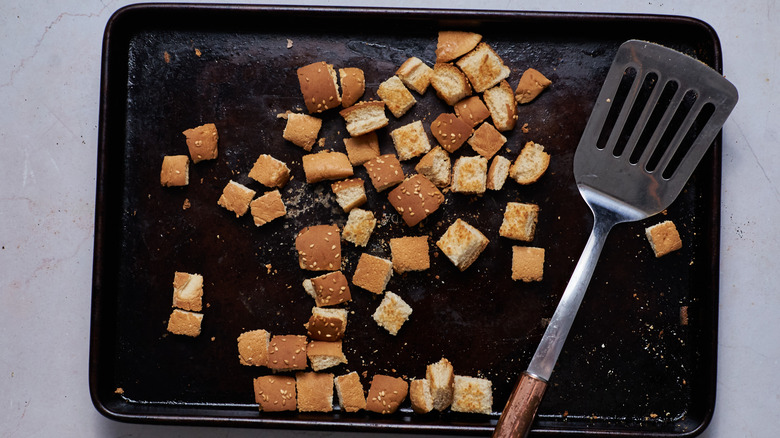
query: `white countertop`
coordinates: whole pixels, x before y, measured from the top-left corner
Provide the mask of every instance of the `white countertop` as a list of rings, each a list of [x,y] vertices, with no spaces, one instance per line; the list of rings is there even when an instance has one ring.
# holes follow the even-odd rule
[[[111,14],[129,1],[86,0],[34,1],[6,0],[0,3],[0,101],[4,105],[0,117],[0,420],[0,437],[128,437],[132,436],[249,437],[268,432],[249,429],[180,427],[123,424],[102,417],[91,404],[88,388],[88,354],[101,45],[104,27]],[[780,214],[780,155],[777,112],[780,48],[780,11],[774,0],[713,1],[647,0],[639,2],[562,0],[557,2],[530,0],[522,2],[487,0],[478,3],[466,1],[355,1],[361,6],[433,7],[594,12],[629,12],[686,15],[704,20],[715,28],[722,43],[725,75],[739,88],[740,102],[724,128],[717,403],[712,423],[702,436],[708,438],[777,437],[780,388],[778,373],[780,357],[780,291],[776,291],[779,246],[777,218]],[[277,436],[331,436],[332,432],[274,431]],[[309,1],[316,5],[347,5],[348,1]],[[272,4],[294,4],[300,2],[276,1]]]

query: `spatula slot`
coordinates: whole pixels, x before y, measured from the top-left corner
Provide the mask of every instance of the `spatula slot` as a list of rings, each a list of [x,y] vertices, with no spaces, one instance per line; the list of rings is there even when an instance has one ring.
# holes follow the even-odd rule
[[[653,109],[651,114],[629,158],[630,164],[637,164],[645,151],[663,116],[666,112],[679,86],[676,81],[668,81],[665,86]]]
[[[654,172],[661,161],[664,155],[670,147],[675,136],[693,107],[698,97],[697,93],[693,90],[688,90],[683,96],[675,112],[667,126],[663,134],[646,165],[645,170],[648,172]]]
[[[611,100],[610,104],[610,108],[597,141],[596,145],[599,150],[603,150],[606,146],[620,114],[622,108],[626,101],[628,95],[637,76],[637,70],[633,67],[628,67],[624,72],[615,94]]]
[[[638,92],[622,130],[613,150],[614,157],[620,157],[623,153],[630,138],[636,127],[638,121],[646,106],[658,81],[658,75],[654,72],[650,72],[646,76]]]
[[[708,123],[715,111],[715,105],[708,102],[702,108],[666,167],[662,174],[663,178],[670,179],[673,175],[686,156],[704,128]],[[703,145],[707,147],[710,145]]]

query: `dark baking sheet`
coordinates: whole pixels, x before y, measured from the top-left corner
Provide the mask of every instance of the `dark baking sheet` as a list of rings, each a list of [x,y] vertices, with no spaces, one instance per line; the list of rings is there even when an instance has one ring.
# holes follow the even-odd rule
[[[714,30],[698,20],[672,16],[169,5],[139,5],[121,9],[110,19],[105,34],[102,73],[90,370],[91,395],[99,412],[118,420],[164,423],[490,434],[515,382],[532,355],[588,236],[592,219],[575,186],[571,170],[573,153],[616,49],[626,39],[644,39],[677,48],[720,70],[720,46]],[[293,237],[305,225],[346,222],[326,183],[306,185],[300,164],[303,151],[281,139],[284,122],[276,114],[304,107],[294,70],[316,60],[365,70],[368,99],[409,55],[433,64],[437,33],[441,29],[478,31],[511,68],[510,83],[514,88],[523,70],[534,66],[554,82],[534,103],[519,107],[519,125],[500,154],[513,159],[526,140],[538,141],[553,155],[549,171],[539,182],[524,188],[509,180],[503,191],[476,197],[447,193],[446,205],[413,230],[406,227],[384,197],[369,189],[368,205],[381,220],[366,252],[389,257],[388,238],[404,235],[431,235],[432,263],[430,271],[394,276],[388,287],[411,304],[415,313],[394,338],[370,320],[380,298],[354,287],[344,348],[350,363],[328,371],[366,373],[365,386],[375,372],[422,378],[427,364],[447,356],[458,374],[487,377],[494,382],[494,412],[491,416],[453,413],[412,414],[408,400],[396,415],[332,413],[259,413],[253,401],[252,379],[268,370],[239,366],[235,338],[245,330],[264,328],[275,334],[302,334],[313,303],[299,285],[309,274],[298,269]],[[720,152],[719,138],[681,195],[664,216],[617,227],[610,236],[570,336],[557,365],[533,431],[542,434],[685,436],[698,434],[707,424],[714,406],[717,320]],[[215,204],[230,178],[263,192],[246,176],[258,154],[269,153],[290,164],[295,178],[282,190],[289,216],[256,229],[248,215],[239,219]],[[544,281],[527,285],[509,280],[512,241],[497,236],[504,206],[509,199],[537,203],[542,209],[534,245],[546,248]],[[158,182],[163,155],[187,153],[181,130],[214,121],[220,131],[219,159],[193,165],[188,188],[161,188]],[[203,273],[205,281],[203,333],[196,339],[166,334],[175,270]],[[466,273],[460,273],[432,244],[457,216],[480,228],[492,242]],[[675,220],[684,241],[683,250],[655,260],[643,234],[644,227],[665,219]],[[447,108],[430,90],[409,113],[379,132],[382,152],[393,152],[389,130],[420,118],[426,126]],[[324,149],[343,150],[344,123],[335,110],[323,115]],[[344,243],[345,274],[350,278],[360,251]],[[680,308],[687,308],[688,324],[681,323]],[[455,156],[472,153],[466,144]],[[416,161],[404,163],[408,173]],[[518,128],[528,122],[528,134]]]

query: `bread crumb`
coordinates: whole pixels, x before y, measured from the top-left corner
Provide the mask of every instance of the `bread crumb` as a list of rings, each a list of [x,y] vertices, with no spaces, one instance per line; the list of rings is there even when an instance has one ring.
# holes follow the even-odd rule
[[[191,203],[189,199],[187,198],[186,197],[183,203],[182,208],[184,210],[190,209],[189,208],[191,207]]]
[[[198,48],[196,48],[194,49],[196,56],[201,57],[202,53]]]
[[[289,49],[293,47],[293,42],[292,40],[288,38],[287,41],[286,48]]]

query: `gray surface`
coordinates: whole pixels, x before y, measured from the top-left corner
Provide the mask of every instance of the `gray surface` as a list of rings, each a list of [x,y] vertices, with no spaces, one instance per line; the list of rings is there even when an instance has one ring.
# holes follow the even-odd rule
[[[126,1],[69,0],[45,3],[8,0],[0,3],[0,101],[5,105],[0,114],[0,362],[0,437],[129,437],[133,436],[244,437],[272,434],[259,430],[131,425],[105,420],[92,406],[88,395],[87,370],[101,36],[108,17]],[[780,358],[779,324],[780,297],[774,288],[780,244],[774,219],[780,214],[780,167],[776,105],[780,32],[776,25],[780,16],[773,0],[752,0],[737,2],[646,1],[630,3],[604,0],[585,4],[579,1],[470,2],[444,1],[357,2],[366,6],[390,6],[661,13],[694,16],[711,24],[719,34],[723,48],[725,75],[739,88],[740,102],[724,128],[719,365],[717,406],[712,424],[702,436],[710,438],[775,436],[780,400],[780,382],[775,374]],[[274,435],[286,437],[334,435],[328,432],[275,431]],[[311,1],[320,5],[343,5],[347,2]]]

